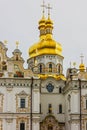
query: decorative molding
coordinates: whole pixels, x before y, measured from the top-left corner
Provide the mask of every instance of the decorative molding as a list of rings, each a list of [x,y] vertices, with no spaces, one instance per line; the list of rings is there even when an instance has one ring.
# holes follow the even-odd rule
[[[22,117],[17,117],[16,122],[16,130],[19,130],[20,128],[20,123],[24,122],[26,126],[26,130],[29,130],[29,117],[28,116],[26,117],[20,116]]]
[[[29,95],[24,91],[22,91],[18,94],[16,94],[16,112],[21,112],[19,113],[24,112],[30,112],[30,107],[31,99],[30,95]],[[23,98],[27,99],[26,100],[27,105],[28,103],[27,107],[23,108],[21,108],[19,107],[20,103],[20,99]]]
[[[7,118],[6,121],[8,123],[12,123],[13,122],[13,118]]]

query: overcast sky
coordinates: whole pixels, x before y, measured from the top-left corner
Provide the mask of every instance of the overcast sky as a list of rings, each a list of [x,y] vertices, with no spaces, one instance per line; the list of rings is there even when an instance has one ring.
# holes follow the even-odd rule
[[[67,69],[65,68],[70,67],[70,62],[76,62],[77,64],[77,68],[80,63],[80,56],[82,52],[84,56],[84,62],[86,65],[87,67],[87,0],[45,0],[46,5],[47,4],[50,3],[52,7],[51,14],[51,18],[54,22],[54,27],[53,36],[55,40],[61,43],[63,48],[64,64],[64,69]],[[15,41],[19,41],[20,43],[19,48],[22,52],[23,53],[22,56],[26,59],[28,59],[28,48],[39,40],[38,22],[41,18],[42,14],[42,10],[40,6],[42,4],[43,0],[0,0],[0,41],[8,40],[8,46],[7,44],[8,49],[8,56],[12,56],[12,52],[15,48]],[[47,9],[46,11],[46,17],[47,15]]]

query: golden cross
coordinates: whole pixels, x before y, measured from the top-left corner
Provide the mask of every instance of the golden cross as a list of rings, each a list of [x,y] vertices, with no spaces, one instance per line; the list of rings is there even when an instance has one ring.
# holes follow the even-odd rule
[[[52,8],[49,3],[47,7],[48,11],[48,16],[50,16],[50,11]]]
[[[81,57],[81,63],[83,63],[83,59],[84,57],[82,53],[80,57]]]
[[[77,62],[73,62],[73,65],[75,69],[76,63]]]
[[[43,4],[41,6],[43,9],[43,17],[44,15],[45,9],[44,9],[46,6],[44,0],[43,0]]]
[[[16,49],[18,49],[19,41],[16,41]]]
[[[7,44],[9,42],[6,40],[4,40],[4,44]]]

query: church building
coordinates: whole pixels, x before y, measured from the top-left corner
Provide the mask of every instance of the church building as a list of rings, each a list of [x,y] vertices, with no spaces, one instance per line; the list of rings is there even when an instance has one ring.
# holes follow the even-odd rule
[[[38,42],[29,47],[29,57],[27,61],[28,66],[26,70],[24,67],[24,61],[21,50],[18,47],[18,42],[16,42],[16,48],[12,51],[13,56],[8,58],[7,53],[8,49],[5,44],[1,40],[0,45],[0,130],[87,130],[87,70],[83,62],[83,56],[81,56],[81,63],[78,68],[74,67],[67,68],[65,76],[63,70],[63,63],[64,57],[62,54],[62,45],[53,38],[53,30],[54,26],[50,14],[50,5],[48,5],[48,15],[46,19],[45,12],[45,6],[43,2],[43,11],[42,16],[39,22],[38,28],[40,33]]]

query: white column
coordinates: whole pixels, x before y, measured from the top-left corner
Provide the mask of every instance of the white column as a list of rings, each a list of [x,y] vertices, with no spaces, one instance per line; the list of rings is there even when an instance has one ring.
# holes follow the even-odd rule
[[[77,93],[73,93],[71,97],[71,112],[74,113],[79,113],[79,94]]]
[[[79,130],[79,124],[75,123],[72,123],[71,126],[71,130]]]
[[[7,110],[5,111],[10,112],[8,111],[12,112],[14,104],[13,101],[13,96],[12,92],[7,91]]]
[[[33,125],[33,130],[40,130],[39,126],[39,122],[34,122]]]
[[[40,94],[38,89],[34,89],[33,92],[33,113],[39,113],[39,109],[40,101]]]

